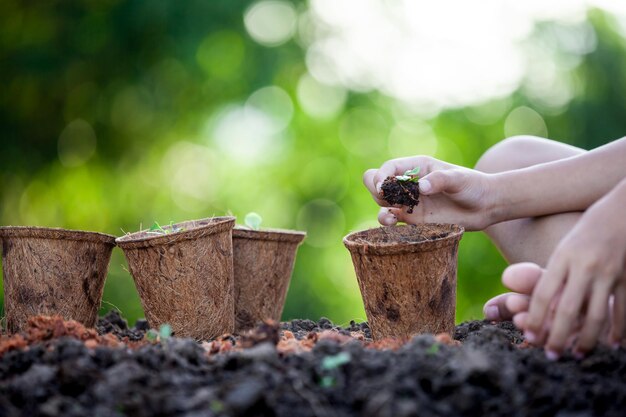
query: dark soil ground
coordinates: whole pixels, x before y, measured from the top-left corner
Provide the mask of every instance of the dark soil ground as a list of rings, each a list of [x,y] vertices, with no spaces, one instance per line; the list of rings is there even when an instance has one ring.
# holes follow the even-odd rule
[[[384,180],[381,186],[381,198],[391,205],[400,205],[409,207],[407,211],[409,214],[413,212],[413,207],[418,205],[419,201],[419,187],[418,183],[410,181],[399,181],[396,177],[390,176]]]
[[[266,323],[244,336],[224,336],[213,341],[201,343],[173,337],[155,344],[142,337],[147,327],[143,321],[131,329],[117,314],[110,314],[98,323],[97,332],[56,318],[38,318],[24,335],[0,338],[0,416],[369,416],[552,416],[626,416],[626,352],[600,348],[581,362],[567,356],[555,363],[547,361],[541,350],[529,347],[511,323],[492,324],[479,321],[464,323],[456,328],[454,339],[446,335],[420,335],[405,343],[389,340],[371,343],[367,325],[353,323],[342,329],[325,319],[319,321],[297,320],[280,324]]]

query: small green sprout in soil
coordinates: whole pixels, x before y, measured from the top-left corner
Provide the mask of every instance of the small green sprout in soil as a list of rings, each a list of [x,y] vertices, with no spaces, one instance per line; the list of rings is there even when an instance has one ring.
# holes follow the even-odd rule
[[[184,230],[184,228],[182,228],[174,226],[173,222],[170,222],[169,229],[165,229],[156,221],[155,221],[148,231],[147,232],[147,233],[152,234],[163,235],[167,234],[176,233]]]
[[[413,212],[413,208],[419,204],[419,175],[420,167],[415,167],[414,169],[406,171],[403,175],[395,176],[390,176],[385,179],[381,187],[381,198],[391,205],[400,205],[409,207],[407,211],[409,214]]]
[[[438,343],[434,343],[426,350],[426,354],[430,355],[434,355],[438,353],[440,348],[439,344]]]
[[[146,339],[151,342],[161,342],[168,339],[172,336],[172,329],[170,325],[166,323],[161,325],[158,331],[151,329],[145,334]]]
[[[258,214],[254,212],[249,212],[245,217],[244,222],[247,227],[253,230],[259,230],[262,222],[262,217]]]
[[[322,388],[331,388],[335,386],[336,385],[336,381],[334,377],[332,376],[323,376],[320,381],[319,384]]]
[[[221,413],[225,408],[224,403],[223,403],[219,400],[212,400],[210,403],[209,407],[212,412],[215,413]]]
[[[159,331],[159,336],[161,340],[164,340],[170,338],[172,334],[172,329],[170,325],[166,323],[160,326]]]
[[[325,370],[331,370],[337,368],[350,362],[352,356],[347,352],[341,352],[336,355],[328,356],[324,357],[322,364],[322,368]]]

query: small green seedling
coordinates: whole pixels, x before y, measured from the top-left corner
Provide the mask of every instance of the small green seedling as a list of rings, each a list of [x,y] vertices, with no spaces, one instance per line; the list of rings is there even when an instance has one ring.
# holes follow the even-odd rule
[[[224,403],[219,400],[212,400],[209,406],[212,412],[215,413],[221,413],[225,408]]]
[[[171,337],[172,333],[172,329],[170,325],[166,323],[160,326],[159,331],[159,336],[161,340],[162,341],[167,339]]]
[[[165,229],[156,221],[155,220],[153,224],[147,232],[147,233],[161,235],[179,232],[185,230],[182,228],[178,228],[174,226],[173,222],[170,222],[170,227],[169,229]]]
[[[323,376],[320,381],[319,384],[322,388],[331,388],[335,386],[336,385],[336,381],[334,377],[332,376]]]
[[[323,357],[322,366],[323,370],[331,370],[343,365],[349,363],[351,359],[351,355],[347,352],[341,352],[336,355]]]
[[[148,331],[145,336],[147,340],[151,342],[155,342],[157,341],[159,336],[158,332],[153,329],[148,330]]]
[[[259,230],[262,222],[262,217],[258,214],[254,212],[249,212],[245,217],[244,222],[246,226],[253,230]]]
[[[172,334],[172,330],[170,325],[166,323],[161,325],[158,332],[154,329],[150,329],[146,334],[146,339],[151,342],[161,342],[170,338]]]
[[[419,181],[419,177],[418,175],[420,171],[420,167],[415,167],[414,169],[405,171],[406,172],[402,175],[394,177],[399,181],[409,182],[413,182],[417,183]]]
[[[434,343],[426,350],[426,354],[429,355],[434,355],[438,353],[440,348],[440,347],[438,343]]]

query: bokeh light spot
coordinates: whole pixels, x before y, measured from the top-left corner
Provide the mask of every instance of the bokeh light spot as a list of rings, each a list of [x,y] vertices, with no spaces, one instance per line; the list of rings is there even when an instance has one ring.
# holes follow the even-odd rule
[[[314,247],[321,248],[336,244],[337,241],[341,240],[343,231],[345,226],[345,216],[343,210],[333,201],[326,199],[315,199],[305,204],[300,210],[297,217],[297,226],[299,230],[305,230],[307,234],[306,244]]]
[[[335,87],[323,84],[319,82],[309,74],[305,73],[298,82],[297,91],[298,100],[303,110],[310,116],[318,119],[325,120],[330,119],[338,115],[342,110],[346,102],[347,97],[347,93],[345,89],[341,87]]]
[[[293,115],[294,109],[292,101],[288,94],[282,88],[275,86],[269,86],[260,89],[251,94],[246,103],[246,109],[250,109],[253,113],[255,111],[260,111],[273,119],[274,130],[279,131],[287,127]]]
[[[420,154],[425,155],[435,155],[438,145],[437,139],[431,127],[425,122],[418,119],[399,121],[392,129],[388,139],[388,146],[390,155],[394,158]]]
[[[520,106],[511,111],[505,120],[504,129],[505,136],[508,137],[519,135],[532,135],[547,138],[548,136],[548,129],[542,116],[534,110],[525,106]]]
[[[339,135],[342,143],[351,153],[364,157],[378,155],[385,149],[385,140],[388,135],[388,125],[385,119],[376,111],[366,108],[355,108],[343,116],[341,122]]]
[[[281,153],[285,144],[284,138],[280,131],[281,126],[270,115],[252,106],[242,106],[236,105],[227,107],[216,115],[214,120],[211,124],[213,128],[211,135],[220,150],[242,164],[249,163],[268,163],[274,161]]]
[[[60,162],[67,167],[74,167],[79,166],[85,163],[95,154],[97,141],[95,132],[89,123],[81,119],[76,119],[67,125],[61,133],[58,142],[58,154]]]
[[[464,113],[469,121],[481,125],[491,125],[501,120],[501,119],[511,107],[511,98],[505,98],[498,100],[493,100],[470,107],[464,108]]]
[[[137,87],[128,87],[117,94],[114,99],[111,109],[111,122],[117,128],[124,131],[135,132],[147,127],[152,122],[153,118],[152,104],[153,100],[145,89]]]
[[[260,1],[251,6],[244,14],[244,21],[246,29],[252,38],[257,42],[266,46],[278,46],[288,41],[295,33],[297,22],[297,15],[293,5],[285,1],[272,1]]]
[[[216,184],[216,178],[213,172],[217,163],[212,151],[208,147],[185,141],[175,142],[169,149],[162,160],[161,169],[164,181],[170,185],[172,199],[178,207],[189,212],[195,212],[203,210],[211,203]]]
[[[349,182],[348,171],[345,165],[335,158],[331,157],[321,157],[313,160],[307,164],[299,171],[298,184],[304,193],[309,196],[327,197],[336,201],[342,198],[345,194],[347,190]]]
[[[207,36],[200,44],[196,53],[196,60],[202,69],[210,76],[223,80],[229,80],[237,78],[240,72],[245,55],[245,48],[242,37],[238,33],[230,31],[220,31]]]

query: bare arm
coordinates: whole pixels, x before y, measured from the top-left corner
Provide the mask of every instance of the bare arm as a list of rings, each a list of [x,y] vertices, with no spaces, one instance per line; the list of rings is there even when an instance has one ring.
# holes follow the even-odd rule
[[[564,212],[583,211],[612,190],[622,179],[626,178],[626,137],[578,156],[516,170],[493,174],[491,178],[493,195],[492,202],[492,219],[494,223],[521,218],[540,216]]]

